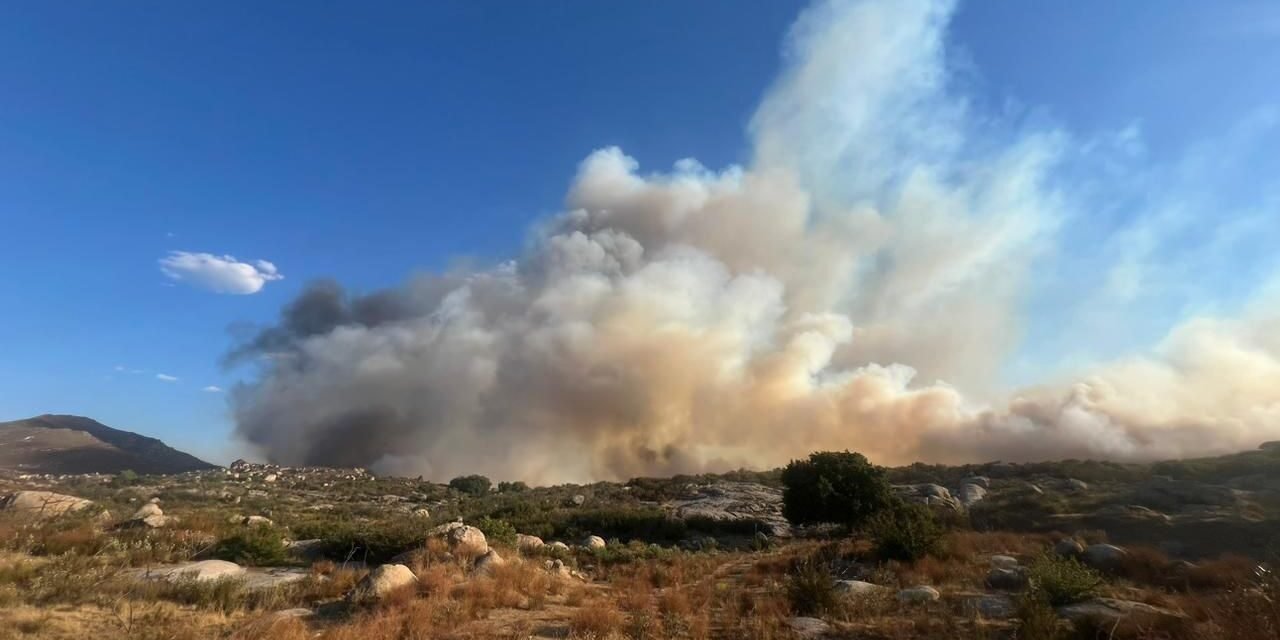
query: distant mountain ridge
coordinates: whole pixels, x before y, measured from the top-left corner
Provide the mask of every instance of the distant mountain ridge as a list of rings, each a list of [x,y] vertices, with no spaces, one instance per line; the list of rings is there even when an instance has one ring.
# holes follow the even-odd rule
[[[107,426],[92,419],[80,416],[46,414],[30,418],[0,423],[0,468],[31,473],[75,474],[80,473],[117,473],[128,469],[141,474],[177,473],[210,468],[217,466],[170,447],[160,440]]]

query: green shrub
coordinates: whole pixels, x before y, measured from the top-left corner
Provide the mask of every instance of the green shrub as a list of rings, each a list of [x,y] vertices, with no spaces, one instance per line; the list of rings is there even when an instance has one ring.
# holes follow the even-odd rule
[[[268,566],[284,564],[288,557],[282,534],[273,527],[254,526],[245,528],[232,535],[220,539],[216,544],[213,551],[214,557],[245,565],[258,566]]]
[[[1019,640],[1057,640],[1063,637],[1063,633],[1060,627],[1060,620],[1052,605],[1047,600],[1043,592],[1036,590],[1031,590],[1020,595],[1016,602],[1016,616],[1018,623],[1015,637]]]
[[[1096,571],[1082,564],[1073,558],[1067,558],[1051,555],[1045,555],[1038,559],[1030,566],[1028,575],[1032,590],[1042,595],[1049,604],[1056,607],[1086,600],[1096,595],[1103,582],[1102,576]]]
[[[449,486],[453,489],[470,495],[481,496],[489,492],[491,485],[490,479],[481,475],[468,475],[454,478],[449,482]]]
[[[830,523],[859,526],[876,513],[892,505],[894,500],[891,489],[883,470],[872,465],[862,454],[847,452],[815,452],[805,461],[793,461],[782,471],[784,517],[795,524]]]
[[[875,546],[877,555],[886,560],[914,561],[936,550],[943,532],[928,507],[918,504],[901,502],[896,505],[873,516],[869,523],[868,529]]]
[[[523,481],[505,482],[499,482],[497,489],[501,493],[520,493],[528,491],[530,487]]]
[[[509,546],[515,546],[517,531],[512,525],[504,520],[488,517],[484,517],[474,522],[474,526],[479,529],[485,536],[487,541],[491,543],[497,543]]]
[[[787,592],[793,613],[800,615],[814,615],[832,611],[836,608],[838,601],[834,579],[825,566],[811,559],[803,562],[796,566],[789,576],[787,586]]]

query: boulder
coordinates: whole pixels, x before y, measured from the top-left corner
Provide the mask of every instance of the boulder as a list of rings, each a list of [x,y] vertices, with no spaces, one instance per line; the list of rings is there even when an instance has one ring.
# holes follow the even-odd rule
[[[975,476],[970,476],[965,478],[960,482],[961,486],[968,485],[976,485],[989,490],[990,488],[990,479],[986,476],[977,475]]]
[[[547,548],[556,551],[561,551],[566,552],[570,550],[570,547],[566,543],[559,541],[555,541],[547,544]]]
[[[93,505],[92,501],[68,495],[44,491],[20,491],[0,499],[0,510],[22,517],[40,519],[54,518],[85,509]]]
[[[273,526],[273,521],[267,517],[256,515],[251,515],[243,518],[242,523],[247,526]]]
[[[580,506],[584,504],[586,500],[585,496],[581,494],[577,494],[572,497],[571,502],[576,506]]]
[[[817,638],[827,634],[830,630],[830,625],[826,622],[818,618],[808,617],[792,617],[787,620],[787,626],[797,638]]]
[[[143,520],[150,516],[159,516],[164,514],[160,507],[156,503],[148,502],[143,505],[131,516],[130,520]]]
[[[963,510],[963,504],[958,500],[943,486],[930,483],[909,485],[893,485],[893,489],[896,495],[902,499],[930,506],[944,507],[956,510]]]
[[[591,535],[584,539],[582,546],[588,549],[602,549],[606,547],[606,543],[604,539],[598,536]]]
[[[418,579],[409,568],[400,564],[385,564],[372,569],[347,595],[347,600],[352,603],[370,603],[382,600],[396,590],[407,587],[416,583]]]
[[[452,552],[478,556],[486,553],[489,549],[485,536],[479,529],[459,522],[451,522],[439,526],[431,530],[428,535],[442,540],[446,543]]]
[[[286,549],[289,554],[295,557],[305,560],[317,560],[324,556],[325,544],[322,539],[306,539],[302,540],[289,541],[285,545]]]
[[[1162,620],[1173,620],[1186,618],[1186,614],[1143,603],[1109,598],[1095,598],[1084,602],[1058,607],[1057,612],[1060,616],[1069,620],[1094,619],[1105,623],[1113,628],[1120,623],[1127,621],[1136,625]]]
[[[909,604],[933,602],[939,600],[941,596],[940,592],[933,587],[924,585],[903,589],[898,594],[898,601]]]
[[[411,513],[412,515],[419,518],[430,518],[430,510],[424,507],[420,507],[415,509]]]
[[[543,540],[539,537],[525,534],[517,534],[516,539],[516,543],[517,549],[523,552],[535,552],[539,550],[545,545]]]
[[[1004,569],[1013,569],[1018,567],[1019,563],[1017,559],[1011,556],[1005,555],[993,555],[990,559],[990,564],[993,568]]]
[[[917,485],[919,492],[930,497],[945,498],[951,497],[950,491],[940,485],[929,483],[927,484]]]
[[[986,578],[986,585],[993,589],[1017,591],[1023,589],[1027,584],[1028,580],[1025,574],[1019,569],[993,568],[989,572]]]
[[[154,514],[133,522],[149,528],[162,528],[170,526],[179,522],[176,517],[160,514]]]
[[[854,580],[836,580],[835,587],[836,592],[848,596],[859,596],[877,593],[883,591],[885,587],[864,581]]]
[[[1063,538],[1056,543],[1054,547],[1054,554],[1066,557],[1078,557],[1082,555],[1084,551],[1084,547],[1077,541],[1071,538]]]
[[[1063,483],[1066,490],[1077,492],[1088,491],[1089,485],[1083,481],[1073,478],[1069,478]]]
[[[987,489],[977,484],[963,484],[960,488],[958,494],[958,498],[965,507],[971,506],[985,498],[987,494]]]
[[[278,479],[278,474],[272,473],[267,475],[262,479],[267,483],[275,483]]]
[[[1106,544],[1094,544],[1085,548],[1083,552],[1083,560],[1087,565],[1100,570],[1114,570],[1121,564],[1128,555],[1127,551],[1117,546]]]
[[[474,574],[485,576],[491,575],[496,567],[502,566],[507,563],[495,550],[491,548],[484,554],[476,558],[473,567]]]

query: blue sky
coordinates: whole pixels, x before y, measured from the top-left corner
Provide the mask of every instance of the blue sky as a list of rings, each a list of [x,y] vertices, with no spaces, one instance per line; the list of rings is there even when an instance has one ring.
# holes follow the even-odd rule
[[[495,262],[520,251],[531,222],[558,211],[578,163],[596,148],[617,145],[652,170],[692,155],[709,168],[750,161],[748,122],[779,70],[782,38],[804,3],[780,1],[661,2],[231,3],[8,2],[0,11],[0,420],[50,412],[83,414],[225,462],[232,423],[224,395],[203,388],[229,389],[248,372],[220,366],[236,326],[270,323],[310,279],[333,276],[357,291],[394,285],[416,271],[443,269],[459,258]],[[962,3],[948,33],[949,57],[984,110],[1018,112],[1025,122],[1047,122],[1085,138],[1134,127],[1141,129],[1144,162],[1167,176],[1206,140],[1219,140],[1280,101],[1280,8],[1263,2],[1079,2],[1055,4],[996,1]],[[283,276],[249,295],[221,294],[166,277],[158,263],[174,250],[270,261]],[[1276,153],[1234,144],[1233,172],[1215,178],[1211,189],[1220,206],[1247,207],[1260,202],[1280,167]],[[1024,355],[1018,369],[1054,368],[1061,352]],[[1173,308],[1136,337],[1149,338],[1171,325]],[[1109,228],[1122,211],[1098,213],[1098,225]]]

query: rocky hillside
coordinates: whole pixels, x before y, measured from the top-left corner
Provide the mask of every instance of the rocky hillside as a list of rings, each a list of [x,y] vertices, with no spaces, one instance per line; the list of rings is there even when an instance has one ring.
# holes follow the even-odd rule
[[[166,474],[214,468],[212,464],[167,446],[160,440],[109,427],[89,418],[79,416],[47,414],[31,418],[0,423],[0,469],[32,473],[73,474],[96,473],[117,473],[128,469],[141,474]]]

